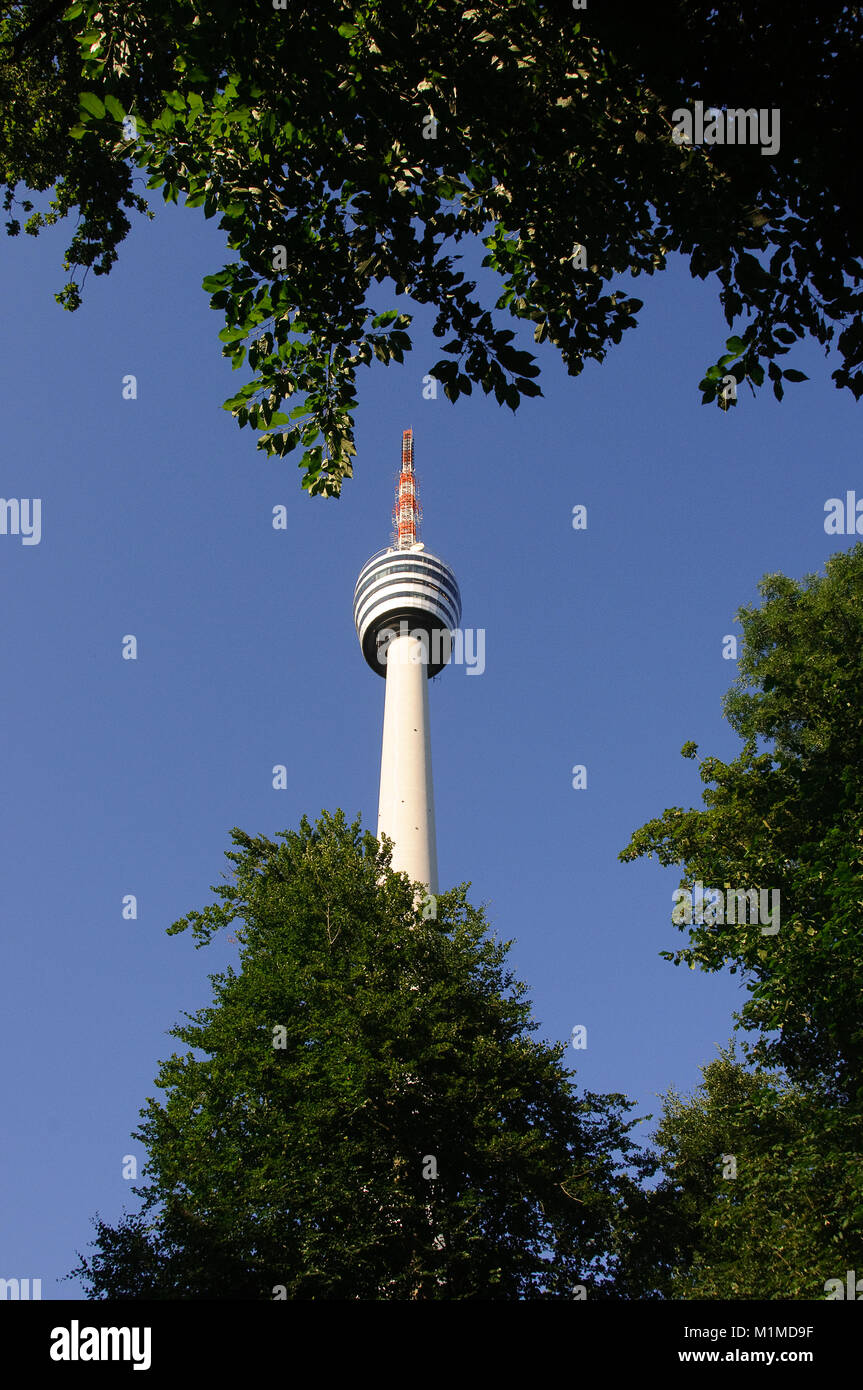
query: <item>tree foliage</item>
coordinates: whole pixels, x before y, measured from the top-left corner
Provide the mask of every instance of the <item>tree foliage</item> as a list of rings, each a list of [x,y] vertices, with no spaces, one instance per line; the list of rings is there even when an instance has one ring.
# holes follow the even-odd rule
[[[60,20],[66,5],[4,4],[0,18],[0,185],[3,189],[3,210],[11,215],[4,225],[9,236],[18,236],[22,229],[33,236],[77,209],[79,220],[64,259],[65,270],[107,274],[117,259],[117,248],[131,227],[127,209],[151,216],[144,196],[133,191],[134,164],[118,156],[110,143],[91,141],[84,145],[69,134],[78,121],[83,80],[80,47],[73,26]],[[80,287],[73,277],[56,297],[69,310],[81,304]],[[32,199],[16,197],[20,183],[34,193],[54,192],[45,207],[37,210]]]
[[[714,401],[726,373],[759,388],[767,371],[776,395],[804,374],[777,362],[805,335],[827,345],[839,329],[837,384],[863,393],[859,192],[852,159],[861,20],[857,7],[771,0],[716,6],[703,0],[668,0],[643,11],[527,0],[484,0],[472,7],[446,0],[382,6],[330,0],[240,7],[218,0],[203,11],[189,0],[151,0],[132,8],[109,0],[76,0],[69,7],[24,0],[8,8],[0,30],[0,79],[15,98],[4,118],[1,156],[10,209],[17,183],[43,189],[57,179],[56,214],[78,205],[81,219],[67,264],[108,270],[125,231],[131,168],[145,170],[149,187],[219,220],[235,258],[203,282],[224,319],[223,352],[253,374],[225,404],[240,424],[259,431],[259,447],[279,457],[300,448],[304,488],[335,496],[351,469],[358,368],[401,361],[411,348],[411,313],[392,304],[400,296],[433,308],[443,356],[422,363],[453,400],[477,386],[511,408],[539,391],[536,362],[505,322],[529,326],[576,375],[634,325],[641,302],[629,293],[627,277],[661,270],[675,251],[687,256],[693,276],[715,276],[731,336],[701,382],[704,401]],[[755,145],[680,145],[673,138],[673,111],[694,102],[781,111],[781,143],[769,158]],[[483,246],[483,273],[473,278],[459,265],[461,244]],[[74,278],[58,296],[71,309],[80,295]]]
[[[738,679],[724,701],[727,719],[744,741],[740,755],[727,764],[711,756],[700,763],[704,808],[686,811],[675,806],[637,830],[620,857],[626,861],[655,853],[662,864],[682,864],[687,889],[768,887],[781,892],[781,923],[776,935],[765,934],[758,924],[692,923],[687,946],[665,957],[711,972],[728,966],[742,973],[750,997],[738,1015],[740,1025],[759,1034],[751,1054],[762,1063],[783,1067],[796,1081],[821,1088],[839,1103],[863,1108],[863,894],[863,711],[859,697],[863,658],[863,543],[829,557],[823,576],[810,575],[800,583],[778,573],[761,581],[762,606],[743,607],[737,615],[743,630]],[[682,750],[687,758],[696,756],[692,742]]]
[[[233,877],[214,890],[221,900],[176,922],[170,931],[191,930],[201,947],[236,921],[242,968],[213,974],[213,1001],[171,1031],[186,1047],[162,1062],[156,1084],[165,1098],[148,1100],[137,1137],[148,1151],[141,1210],[113,1227],[97,1220],[95,1252],[75,1270],[95,1298],[223,1298],[364,1299],[572,1298],[574,1285],[600,1279],[606,1269],[612,1217],[620,1193],[631,1180],[621,1164],[633,1154],[622,1096],[577,1095],[561,1062],[565,1047],[537,1043],[524,988],[506,967],[507,946],[489,937],[483,913],[468,904],[463,887],[438,897],[435,918],[415,905],[414,887],[389,867],[390,851],[338,813],[270,840],[234,830]]]
[[[863,1184],[858,1163],[863,1127],[863,932],[861,878],[863,859],[863,716],[859,702],[863,656],[863,543],[828,558],[824,573],[797,582],[779,573],[761,580],[762,604],[745,606],[736,614],[743,630],[736,683],[724,699],[725,716],[744,742],[740,754],[728,763],[712,757],[701,760],[702,809],[669,808],[635,832],[620,859],[656,855],[662,864],[682,866],[681,888],[706,907],[678,923],[689,944],[664,957],[702,970],[740,973],[749,995],[736,1021],[752,1042],[745,1044],[746,1066],[729,1049],[703,1070],[704,1084],[687,1100],[669,1091],[655,1139],[663,1179],[653,1190],[641,1190],[628,1200],[617,1239],[621,1257],[617,1283],[624,1296],[711,1299],[824,1299],[826,1285],[863,1265]],[[732,922],[712,910],[713,890],[752,888],[780,892],[779,921]],[[698,746],[689,741],[681,753],[695,759]]]
[[[863,1180],[859,1163],[863,1117],[831,1104],[775,1074],[743,1067],[730,1046],[702,1070],[703,1081],[693,1096],[683,1098],[672,1088],[664,1098],[663,1113],[655,1138],[665,1177],[655,1189],[641,1192],[628,1206],[619,1241],[622,1261],[618,1277],[618,1290],[627,1296],[709,1300],[824,1300],[826,1282],[863,1267]]]

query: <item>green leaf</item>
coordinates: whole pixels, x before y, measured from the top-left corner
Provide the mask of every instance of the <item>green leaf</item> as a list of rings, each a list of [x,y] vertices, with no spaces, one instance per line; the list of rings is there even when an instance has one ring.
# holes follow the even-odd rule
[[[125,120],[126,114],[120,102],[114,95],[109,93],[105,96],[104,100],[105,108],[109,114],[121,123]]]
[[[202,284],[202,288],[209,293],[223,288],[230,284],[233,278],[231,270],[224,270],[215,274],[204,277]]]
[[[96,118],[101,119],[105,114],[105,106],[101,99],[93,93],[89,92],[84,92],[79,94],[79,102],[81,109]]]
[[[543,395],[541,388],[535,381],[522,377],[518,377],[515,381],[518,393],[524,396],[534,397]]]

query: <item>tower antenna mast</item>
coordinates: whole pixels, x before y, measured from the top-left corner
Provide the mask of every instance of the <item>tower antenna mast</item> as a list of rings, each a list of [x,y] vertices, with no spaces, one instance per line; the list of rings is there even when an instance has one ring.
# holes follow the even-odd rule
[[[420,534],[420,524],[422,517],[413,457],[413,428],[403,429],[401,465],[397,489],[396,503],[393,512],[393,547],[399,550],[408,550],[418,543]]]

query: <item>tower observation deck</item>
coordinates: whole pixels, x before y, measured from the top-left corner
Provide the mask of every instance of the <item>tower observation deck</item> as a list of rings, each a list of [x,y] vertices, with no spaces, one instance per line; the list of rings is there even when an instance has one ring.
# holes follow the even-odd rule
[[[412,430],[403,432],[402,463],[394,512],[393,545],[373,555],[360,571],[354,594],[354,621],[364,657],[374,671],[385,678],[386,685],[378,828],[394,840],[392,866],[437,892],[437,863],[428,702],[428,678],[439,673],[450,659],[450,635],[461,621],[461,595],[453,572],[443,560],[427,551],[419,538],[420,507],[413,461]]]

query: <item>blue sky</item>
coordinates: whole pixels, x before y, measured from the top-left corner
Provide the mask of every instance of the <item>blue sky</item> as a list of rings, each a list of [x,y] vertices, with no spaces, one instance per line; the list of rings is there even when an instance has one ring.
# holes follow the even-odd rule
[[[824,501],[859,485],[859,415],[850,394],[836,392],[820,349],[797,350],[786,360],[811,374],[778,405],[765,390],[727,414],[701,405],[697,382],[728,334],[713,287],[691,279],[684,264],[634,286],[645,302],[638,329],[578,379],[569,379],[550,347],[538,349],[544,397],[525,402],[516,416],[487,398],[423,400],[421,379],[440,352],[421,314],[416,350],[402,367],[375,367],[361,375],[355,477],[338,501],[307,498],[294,459],[268,461],[219,406],[246,377],[223,360],[201,278],[224,264],[223,235],[199,214],[172,207],[135,226],[110,277],[86,281],[83,308],[69,315],[54,304],[68,228],[5,244],[1,276],[6,424],[0,496],[43,499],[40,544],[0,534],[3,603],[3,872],[1,1277],[42,1278],[44,1298],[76,1297],[78,1285],[60,1281],[91,1237],[91,1215],[113,1221],[136,1204],[122,1175],[124,1154],[146,1155],[130,1138],[161,1059],[175,1049],[166,1029],[210,998],[209,974],[237,956],[226,940],[202,951],[164,929],[211,898],[233,825],[268,835],[338,805],[375,828],[384,685],[364,664],[352,624],[352,588],[364,560],[387,543],[403,427],[413,426],[428,546],[452,564],[463,594],[463,626],[486,629],[486,671],[446,670],[430,691],[441,886],[468,880],[529,986],[542,1037],[567,1041],[575,1024],[587,1026],[587,1050],[568,1053],[585,1088],[626,1092],[646,1114],[670,1085],[687,1092],[731,1032],[731,1013],[744,999],[737,977],[708,977],[659,959],[685,939],[669,921],[678,871],[616,859],[634,829],[667,806],[700,804],[698,766],[678,753],[693,738],[703,755],[733,756],[739,745],[721,717],[721,697],[737,673],[721,644],[765,571],[816,572],[831,551],[854,540],[824,534]],[[122,919],[123,895],[138,896],[138,920]],[[587,766],[587,789],[572,790],[572,765]],[[572,508],[587,505],[588,529],[573,531]],[[137,637],[138,661],[121,658],[126,633]],[[125,374],[137,376],[138,400],[122,399]],[[287,789],[272,789],[273,765],[287,766]],[[272,508],[287,506],[287,529],[272,529]]]

